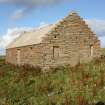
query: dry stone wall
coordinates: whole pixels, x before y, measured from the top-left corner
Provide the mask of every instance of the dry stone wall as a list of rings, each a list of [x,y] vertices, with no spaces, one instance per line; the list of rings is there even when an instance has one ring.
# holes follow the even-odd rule
[[[96,57],[99,57],[101,55],[100,50],[100,42],[97,38],[96,36],[91,30],[85,23],[77,14],[73,14],[69,16],[68,16],[65,18],[44,38],[43,43],[45,43],[44,48],[46,48],[42,51],[46,51],[46,52],[42,52],[45,53],[47,52],[46,56],[46,65],[50,66],[54,65],[58,65],[69,64],[74,65],[78,63],[87,62]],[[54,46],[58,46],[59,48],[59,54],[58,58],[54,58],[53,55],[53,48]],[[91,46],[93,48],[91,49]],[[92,50],[93,50],[94,51],[90,51]],[[90,54],[93,53],[92,55]]]
[[[40,44],[38,44],[30,46],[21,47],[19,48],[7,49],[7,53],[6,58],[7,62],[14,64],[17,64],[17,50],[21,49],[20,50],[20,61],[19,59],[21,65],[23,64],[38,65],[43,67],[56,66],[68,64],[74,65],[80,62],[80,63],[87,62],[91,60],[96,57],[100,57],[101,54],[100,49],[100,42],[97,38],[96,36],[91,30],[85,23],[82,18],[81,18],[75,13],[73,13],[68,16],[55,25],[55,27],[45,36]]]
[[[36,44],[38,45],[33,45],[21,47],[9,49],[8,48],[6,52],[7,52],[6,58],[6,62],[17,65],[17,64],[20,65],[29,64],[35,66],[41,66],[41,60],[42,56],[41,51],[42,45],[40,44]],[[18,55],[18,51],[20,51],[19,58]],[[21,60],[18,60],[19,59]]]

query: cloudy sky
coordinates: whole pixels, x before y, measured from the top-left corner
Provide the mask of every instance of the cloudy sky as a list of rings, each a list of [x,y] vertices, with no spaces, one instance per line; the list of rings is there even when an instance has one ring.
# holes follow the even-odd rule
[[[46,24],[50,24],[53,23],[67,15],[70,11],[74,10],[78,12],[80,16],[84,18],[91,28],[96,32],[98,37],[101,41],[101,46],[104,47],[105,47],[105,12],[104,14],[105,8],[105,0],[0,0],[0,54],[4,54],[4,50],[6,46],[9,43],[15,38],[19,36],[21,32],[26,31],[28,31],[40,26],[42,26]]]

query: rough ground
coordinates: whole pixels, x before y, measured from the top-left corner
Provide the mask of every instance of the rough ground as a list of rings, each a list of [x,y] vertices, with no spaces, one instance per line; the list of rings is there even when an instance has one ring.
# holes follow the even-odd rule
[[[42,73],[40,68],[38,67],[33,68],[28,65],[26,65],[20,68],[21,67],[16,67],[12,65],[7,64],[6,65],[4,60],[2,58],[0,61],[0,105],[93,105],[91,104],[98,102],[96,101],[101,101],[105,102],[105,59],[101,59],[95,60],[88,64],[84,64],[78,65],[75,67],[71,67],[67,65],[64,67],[51,68],[51,71],[47,73]]]

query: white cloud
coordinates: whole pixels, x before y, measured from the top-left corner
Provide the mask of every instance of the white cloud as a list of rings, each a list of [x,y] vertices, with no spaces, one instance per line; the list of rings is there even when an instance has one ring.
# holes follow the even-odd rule
[[[38,28],[39,28],[49,25],[47,23],[43,22],[40,23]]]
[[[66,0],[61,0],[63,1],[59,0],[0,0],[0,3],[8,3],[22,5],[29,5],[27,4],[32,5],[36,5],[47,4],[51,4],[64,1]]]
[[[16,20],[22,18],[24,15],[24,9],[20,9],[15,11],[14,12],[11,17],[11,19]]]
[[[36,7],[44,6],[42,7],[46,6],[57,5],[59,3],[65,2],[69,0],[0,0],[0,4],[8,4],[9,6],[9,4],[14,6],[19,8],[12,14],[13,16],[12,15],[13,19],[17,20],[15,19],[20,19],[21,18],[29,13],[30,13],[31,10],[36,9]]]
[[[99,39],[101,42],[102,49],[103,48],[105,48],[105,36],[101,36],[103,37],[99,37]]]
[[[23,27],[21,28],[14,28],[8,29],[6,34],[4,36],[3,34],[1,38],[0,39],[0,48],[4,48],[11,42],[16,38],[20,36],[22,33],[22,32],[27,31],[33,30],[33,28],[27,27]]]
[[[96,34],[100,40],[101,42],[101,47],[104,47],[105,49],[105,20],[89,19],[87,20],[86,21],[90,28],[91,26],[92,29]]]
[[[86,20],[86,21],[91,28],[92,28],[92,30],[96,32],[98,36],[105,36],[105,20],[101,20],[93,19],[89,19],[91,20]]]
[[[24,31],[27,32],[31,31],[36,29],[37,28],[29,27],[22,27],[20,28],[11,28],[7,30],[6,34],[2,35],[0,38],[0,55],[5,54],[5,49],[7,45],[8,47],[8,43],[9,44],[14,40],[21,35],[22,35],[22,34]],[[41,22],[38,28],[45,27],[43,26],[49,25],[44,22]]]

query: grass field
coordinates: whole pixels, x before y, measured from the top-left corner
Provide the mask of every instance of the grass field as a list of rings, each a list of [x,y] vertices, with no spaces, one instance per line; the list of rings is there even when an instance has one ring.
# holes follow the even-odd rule
[[[102,52],[104,56],[105,54],[105,48],[102,48]]]
[[[42,73],[40,68],[36,67],[37,68],[28,67],[27,65],[23,67],[16,67],[12,65],[7,64],[6,65],[4,60],[2,58],[0,61],[0,105],[92,105],[98,101],[101,101],[105,102],[105,60],[103,59],[95,60],[88,64],[84,64],[78,65],[75,67],[66,66],[64,67],[58,67],[47,73]]]

